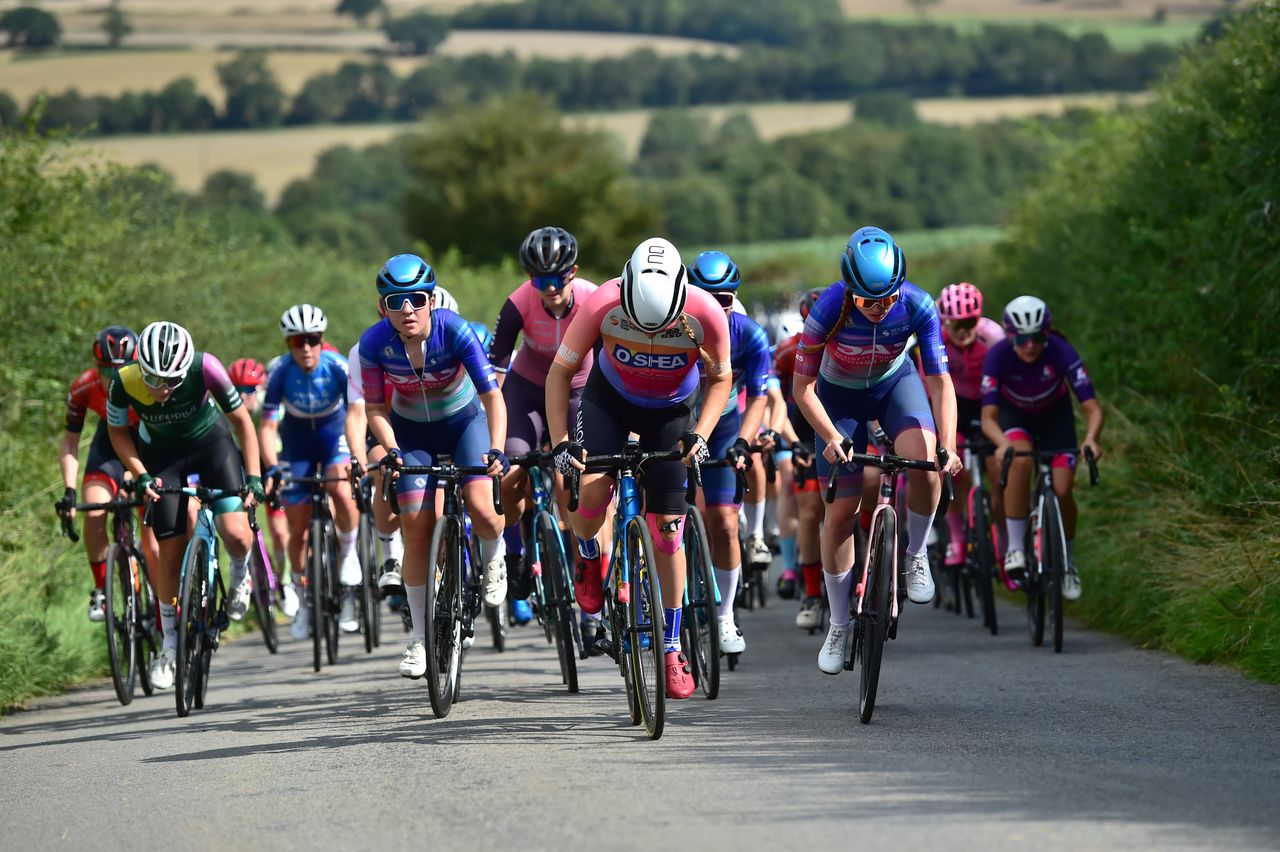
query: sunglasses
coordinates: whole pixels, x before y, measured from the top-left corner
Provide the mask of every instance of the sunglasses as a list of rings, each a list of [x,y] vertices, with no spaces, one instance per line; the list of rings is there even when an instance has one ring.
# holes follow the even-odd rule
[[[309,334],[305,335],[291,335],[288,340],[290,348],[315,347],[321,346],[323,339],[322,335],[316,334]]]
[[[867,309],[880,307],[886,310],[894,305],[899,298],[899,294],[896,293],[880,298],[872,298],[854,297],[854,303],[858,308]]]
[[[566,272],[558,275],[542,276],[531,276],[531,281],[535,289],[541,291],[562,289],[568,282],[572,274],[571,272]]]
[[[728,311],[733,307],[735,296],[733,293],[725,292],[714,292],[710,293],[720,306]]]
[[[383,297],[383,304],[388,312],[398,312],[403,310],[403,307],[407,302],[414,311],[421,310],[427,307],[431,299],[431,294],[426,291],[412,291],[414,292],[389,294]]]
[[[1020,347],[1032,342],[1037,343],[1045,343],[1047,340],[1047,335],[1042,331],[1029,334],[1015,334],[1014,339],[1015,345]]]
[[[149,387],[158,389],[163,387],[170,388],[175,388],[181,385],[185,381],[185,376],[162,377],[151,374],[145,371],[141,371],[141,376],[144,383]]]
[[[960,331],[968,331],[974,329],[978,322],[978,318],[967,318],[967,319],[947,321],[948,328]]]
[[[242,396],[249,396],[257,393],[258,389],[256,386],[236,386],[237,392]]]

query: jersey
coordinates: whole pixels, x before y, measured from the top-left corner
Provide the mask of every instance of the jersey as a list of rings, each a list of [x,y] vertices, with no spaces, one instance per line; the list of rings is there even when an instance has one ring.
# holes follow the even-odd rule
[[[990,348],[1005,338],[1004,330],[999,324],[986,317],[980,317],[976,327],[976,339],[966,348],[961,348],[953,342],[945,325],[942,329],[943,341],[946,348],[949,369],[957,398],[978,401],[981,396],[981,382],[985,357]]]
[[[794,406],[793,381],[795,371],[796,353],[802,334],[797,333],[781,342],[776,349],[774,359],[774,370],[779,380],[782,393],[788,406]]]
[[[598,287],[590,281],[574,278],[571,304],[564,316],[557,318],[547,309],[531,281],[527,281],[515,290],[504,304],[499,314],[489,355],[491,363],[497,371],[505,373],[508,369],[542,387],[561,343],[573,319]],[[593,355],[588,353],[572,378],[571,385],[575,389],[584,386],[592,367]],[[523,334],[519,359],[512,363],[512,355],[517,336]]]
[[[389,404],[392,411],[405,419],[423,423],[446,420],[478,404],[477,395],[497,390],[494,371],[474,331],[462,317],[444,308],[432,311],[431,329],[422,344],[423,367],[420,371],[410,363],[404,342],[386,317],[365,331],[359,342],[361,380],[366,401],[371,405]]]
[[[856,307],[850,306],[843,324],[832,337],[831,332],[843,311],[845,292],[843,283],[837,282],[826,289],[813,306],[807,318],[796,353],[796,373],[808,376],[819,376],[827,382],[851,389],[866,389],[899,375],[900,371],[911,369],[910,347],[917,342],[925,375],[940,375],[947,372],[947,353],[942,341],[939,317],[932,297],[910,282],[903,282],[898,299],[879,323],[870,322]]]
[[[1043,352],[1035,362],[1027,363],[1018,356],[1011,341],[1003,339],[988,351],[984,364],[981,386],[983,405],[1000,405],[1001,399],[1014,408],[1029,413],[1040,413],[1066,394],[1068,383],[1079,401],[1084,402],[1095,398],[1095,393],[1081,358],[1073,346],[1061,335],[1050,332]]]
[[[107,391],[103,389],[98,368],[92,368],[83,372],[70,386],[66,403],[66,431],[79,434],[83,429],[87,412],[91,410],[96,413],[101,421],[107,422]],[[136,412],[129,410],[129,426],[135,426],[139,422]]]
[[[316,367],[308,373],[290,357],[280,363],[269,378],[263,404],[263,417],[269,419],[274,419],[278,411],[283,409],[288,418],[311,422],[314,428],[320,428],[320,424],[344,417],[348,379],[348,364],[340,354],[323,349]]]
[[[115,370],[108,393],[107,421],[110,426],[127,426],[130,422],[129,411],[134,410],[140,421],[139,436],[144,443],[160,447],[173,448],[189,444],[202,437],[216,424],[222,412],[231,413],[242,406],[243,401],[220,361],[209,352],[195,352],[193,362],[184,380],[163,403],[157,401],[143,380],[140,366],[136,362]]]
[[[699,349],[708,353],[711,375],[722,375],[730,371],[729,328],[724,311],[710,295],[698,289],[688,287],[682,321],[652,336],[637,327],[624,315],[620,300],[620,279],[612,279],[599,287],[572,322],[556,356],[555,363],[576,372],[588,354],[600,343],[595,367],[624,399],[642,408],[666,408],[688,399],[698,389],[699,373],[695,366],[700,357]]]
[[[770,351],[767,336],[762,328],[744,312],[730,312],[727,318],[729,328],[730,360],[733,382],[733,389],[721,415],[726,415],[745,406],[745,399],[765,396],[770,372]],[[705,367],[699,358],[698,366],[700,373],[705,373]]]

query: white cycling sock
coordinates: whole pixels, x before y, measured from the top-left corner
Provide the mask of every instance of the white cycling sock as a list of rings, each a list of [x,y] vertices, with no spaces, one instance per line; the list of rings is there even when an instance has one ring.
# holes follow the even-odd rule
[[[409,605],[411,618],[411,634],[413,638],[425,641],[425,632],[426,626],[425,622],[426,594],[427,586],[424,584],[417,586],[405,583],[407,601]]]
[[[230,587],[234,589],[241,583],[248,571],[249,554],[247,552],[244,556],[238,559],[228,553],[228,558],[230,565]]]
[[[1006,517],[1006,525],[1008,537],[1008,546],[1007,550],[1023,550],[1025,545],[1025,539],[1029,520],[1027,517],[1019,518]]]
[[[933,522],[933,514],[920,514],[908,509],[908,542],[906,550],[908,555],[914,555],[922,553],[926,548],[928,534]]]
[[[384,561],[388,559],[393,559],[398,563],[402,563],[403,559],[403,539],[400,530],[397,529],[390,534],[385,534],[379,533],[379,538],[381,542]]]
[[[720,598],[720,602],[717,608],[717,613],[720,618],[731,617],[741,569],[739,565],[731,569],[725,569],[715,568],[714,571]]]
[[[748,522],[748,536],[763,536],[763,528],[765,509],[765,501],[761,500],[760,502],[754,503],[745,503],[744,507]]]
[[[838,575],[823,571],[830,608],[830,625],[835,626],[847,626],[850,621],[850,596],[853,584],[852,577],[852,570],[846,570]]]
[[[492,560],[505,554],[505,545],[501,537],[493,539],[478,538],[480,557],[482,562],[487,563]]]
[[[176,652],[178,641],[177,618],[177,607],[172,604],[159,604],[160,615],[163,632],[163,647]]]

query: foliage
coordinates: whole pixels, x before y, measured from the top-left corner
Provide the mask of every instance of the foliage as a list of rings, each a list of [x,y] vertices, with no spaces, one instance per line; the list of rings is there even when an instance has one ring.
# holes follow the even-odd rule
[[[203,205],[213,208],[223,208],[230,207],[255,212],[265,212],[265,197],[256,185],[256,181],[251,174],[223,169],[210,174],[206,180],[197,200]]]
[[[284,114],[285,95],[266,61],[266,52],[261,50],[250,50],[239,53],[236,58],[218,66],[217,71],[220,82],[226,94],[226,105],[220,124],[228,128],[268,127],[280,124]]]
[[[920,123],[913,97],[898,92],[880,91],[866,93],[855,99],[854,116],[856,120],[877,122],[890,127],[906,127]]]
[[[102,29],[107,36],[109,46],[113,49],[119,48],[125,37],[134,32],[134,27],[127,14],[120,6],[119,0],[113,0],[103,11]]]
[[[339,15],[347,15],[353,17],[360,26],[364,26],[368,17],[380,10],[385,10],[384,0],[339,0],[334,12]]]
[[[402,51],[421,56],[430,54],[447,39],[450,31],[450,23],[446,17],[425,12],[417,12],[401,17],[388,19],[383,28],[389,40]]]
[[[47,48],[55,46],[61,41],[62,29],[61,24],[56,15],[33,6],[20,6],[0,14],[0,31],[7,34],[9,47]]]

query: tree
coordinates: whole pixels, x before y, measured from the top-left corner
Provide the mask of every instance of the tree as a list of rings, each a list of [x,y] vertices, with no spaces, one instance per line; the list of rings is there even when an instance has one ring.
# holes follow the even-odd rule
[[[919,17],[923,18],[927,16],[928,8],[933,5],[939,4],[942,0],[909,0],[910,4],[913,8]]]
[[[182,77],[170,82],[158,92],[146,95],[147,113],[146,124],[154,132],[161,132],[183,130],[200,130],[212,127],[216,120],[216,111],[210,100],[199,91],[192,77]]]
[[[120,8],[119,0],[112,0],[103,13],[102,28],[108,39],[109,46],[113,49],[119,48],[124,38],[134,32],[134,27],[124,10]]]
[[[709,125],[705,116],[682,109],[678,110],[661,110],[653,114],[639,148],[636,169],[641,173],[657,177],[671,178],[696,169],[703,156],[709,135]]]
[[[337,15],[347,15],[353,17],[361,27],[365,26],[367,17],[374,13],[385,8],[383,0],[340,0],[335,10]]]
[[[908,127],[920,123],[914,100],[910,95],[896,92],[879,91],[866,93],[855,100],[854,117],[858,122],[873,121],[891,127]]]
[[[285,95],[267,64],[265,50],[250,50],[241,52],[236,58],[217,67],[218,76],[226,94],[223,124],[228,127],[245,128],[274,126],[280,124],[284,111]]]
[[[33,6],[21,6],[6,12],[0,16],[0,31],[8,34],[8,47],[23,46],[33,48],[55,47],[60,41],[62,33],[61,24],[56,16]]]
[[[0,134],[5,130],[12,129],[16,127],[21,118],[21,111],[16,101],[6,92],[0,90]]]
[[[265,211],[265,199],[263,193],[258,189],[254,177],[247,173],[225,169],[214,172],[208,176],[198,197],[199,202],[210,207],[232,207],[254,212]]]
[[[384,25],[384,31],[389,39],[399,50],[422,56],[428,55],[446,39],[450,32],[450,24],[448,18],[424,12],[417,12],[400,18],[388,19]]]

